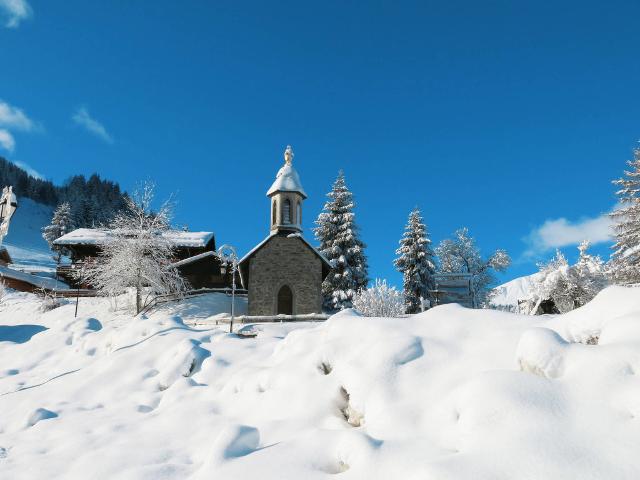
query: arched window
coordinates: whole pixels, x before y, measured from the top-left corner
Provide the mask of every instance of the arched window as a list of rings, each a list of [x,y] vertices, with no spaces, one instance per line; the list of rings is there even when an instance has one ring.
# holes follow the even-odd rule
[[[282,223],[285,224],[291,224],[291,203],[289,199],[285,199],[284,203],[283,204],[282,219]]]
[[[272,225],[276,225],[276,216],[277,212],[276,205],[276,201],[274,198],[272,208]]]
[[[298,200],[296,207],[296,213],[297,223],[298,225],[302,225],[302,215],[301,204]]]
[[[293,295],[291,290],[289,286],[285,285],[280,288],[278,293],[277,300],[277,310],[276,314],[293,315]]]

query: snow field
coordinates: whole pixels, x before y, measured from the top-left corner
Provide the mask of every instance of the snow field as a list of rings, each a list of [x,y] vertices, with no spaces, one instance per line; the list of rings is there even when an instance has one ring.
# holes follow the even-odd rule
[[[530,479],[534,478],[635,479],[639,477],[640,403],[640,288],[610,287],[588,305],[565,315],[533,317],[446,305],[406,318],[368,318],[347,309],[322,323],[256,324],[257,337],[244,340],[220,327],[188,326],[219,313],[211,310],[229,301],[221,295],[209,295],[161,308],[142,318],[110,310],[107,300],[81,299],[81,317],[73,319],[73,302],[43,314],[33,295],[12,293],[0,309],[0,470],[2,478],[127,479],[291,478],[416,479]]]

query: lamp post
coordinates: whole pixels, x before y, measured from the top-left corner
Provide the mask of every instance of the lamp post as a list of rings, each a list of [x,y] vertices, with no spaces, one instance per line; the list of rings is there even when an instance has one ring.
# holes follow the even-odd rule
[[[235,248],[233,246],[225,244],[225,245],[220,246],[216,254],[221,262],[221,270],[223,274],[226,274],[227,268],[229,265],[231,268],[232,282],[232,295],[231,316],[229,333],[233,333],[233,324],[235,313],[235,307],[236,273],[238,269],[238,259]]]

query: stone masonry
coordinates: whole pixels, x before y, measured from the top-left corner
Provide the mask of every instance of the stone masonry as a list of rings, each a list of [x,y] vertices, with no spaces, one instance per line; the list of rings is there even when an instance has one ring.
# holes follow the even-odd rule
[[[323,280],[322,275],[322,261],[315,252],[308,247],[302,239],[296,236],[283,236],[275,235],[250,258],[249,273],[249,315],[277,315],[277,296],[280,289],[283,285],[288,285],[293,293],[293,315],[315,313],[322,313],[321,305],[322,301],[321,285]]]

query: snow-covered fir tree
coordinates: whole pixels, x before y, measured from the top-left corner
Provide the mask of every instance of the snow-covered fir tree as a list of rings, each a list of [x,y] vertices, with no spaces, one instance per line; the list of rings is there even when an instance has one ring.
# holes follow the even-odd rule
[[[410,214],[399,247],[396,251],[398,257],[394,260],[394,264],[398,271],[403,274],[403,292],[405,300],[407,313],[414,313],[420,311],[421,299],[433,300],[429,292],[435,288],[433,276],[435,272],[435,265],[434,254],[431,248],[426,226],[422,219],[419,209],[415,208]]]
[[[186,285],[176,268],[172,266],[173,246],[164,234],[169,230],[172,211],[172,203],[166,201],[157,212],[152,211],[152,203],[154,196],[154,185],[147,182],[130,197],[126,197],[126,208],[117,214],[108,226],[113,238],[101,245],[101,254],[96,262],[89,264],[81,280],[91,284],[104,295],[116,296],[131,288],[135,289],[136,303],[136,313],[140,312],[151,295],[183,291]]]
[[[353,300],[353,307],[363,315],[369,317],[397,317],[402,315],[405,311],[405,300],[403,294],[394,287],[388,286],[386,280],[382,280],[376,279],[375,283],[372,287],[364,288],[357,292]]]
[[[54,258],[58,264],[62,256],[68,252],[62,247],[56,246],[53,242],[60,237],[73,230],[74,224],[70,204],[67,202],[63,202],[54,211],[51,223],[42,229],[42,236],[47,242],[50,248],[54,253]]]
[[[490,291],[489,286],[496,281],[492,271],[505,271],[512,261],[505,250],[498,250],[485,260],[481,257],[479,249],[465,227],[456,231],[453,239],[444,239],[436,249],[439,262],[439,270],[444,273],[467,273],[471,275],[472,290],[474,309],[485,305]]]
[[[317,239],[320,243],[319,250],[328,259],[332,266],[332,270],[322,284],[322,289],[325,309],[336,310],[352,307],[353,298],[358,291],[367,286],[368,282],[368,270],[367,259],[364,251],[365,245],[359,238],[359,232],[355,220],[353,195],[347,187],[345,181],[344,173],[340,171],[331,191],[327,194],[329,198],[315,223],[317,227],[313,229]]]
[[[630,169],[625,171],[625,176],[612,182],[620,188],[616,193],[622,206],[610,214],[615,222],[614,229],[616,242],[614,246],[614,252],[610,263],[612,279],[617,283],[625,284],[640,283],[640,147],[634,151],[634,159],[628,162]]]

